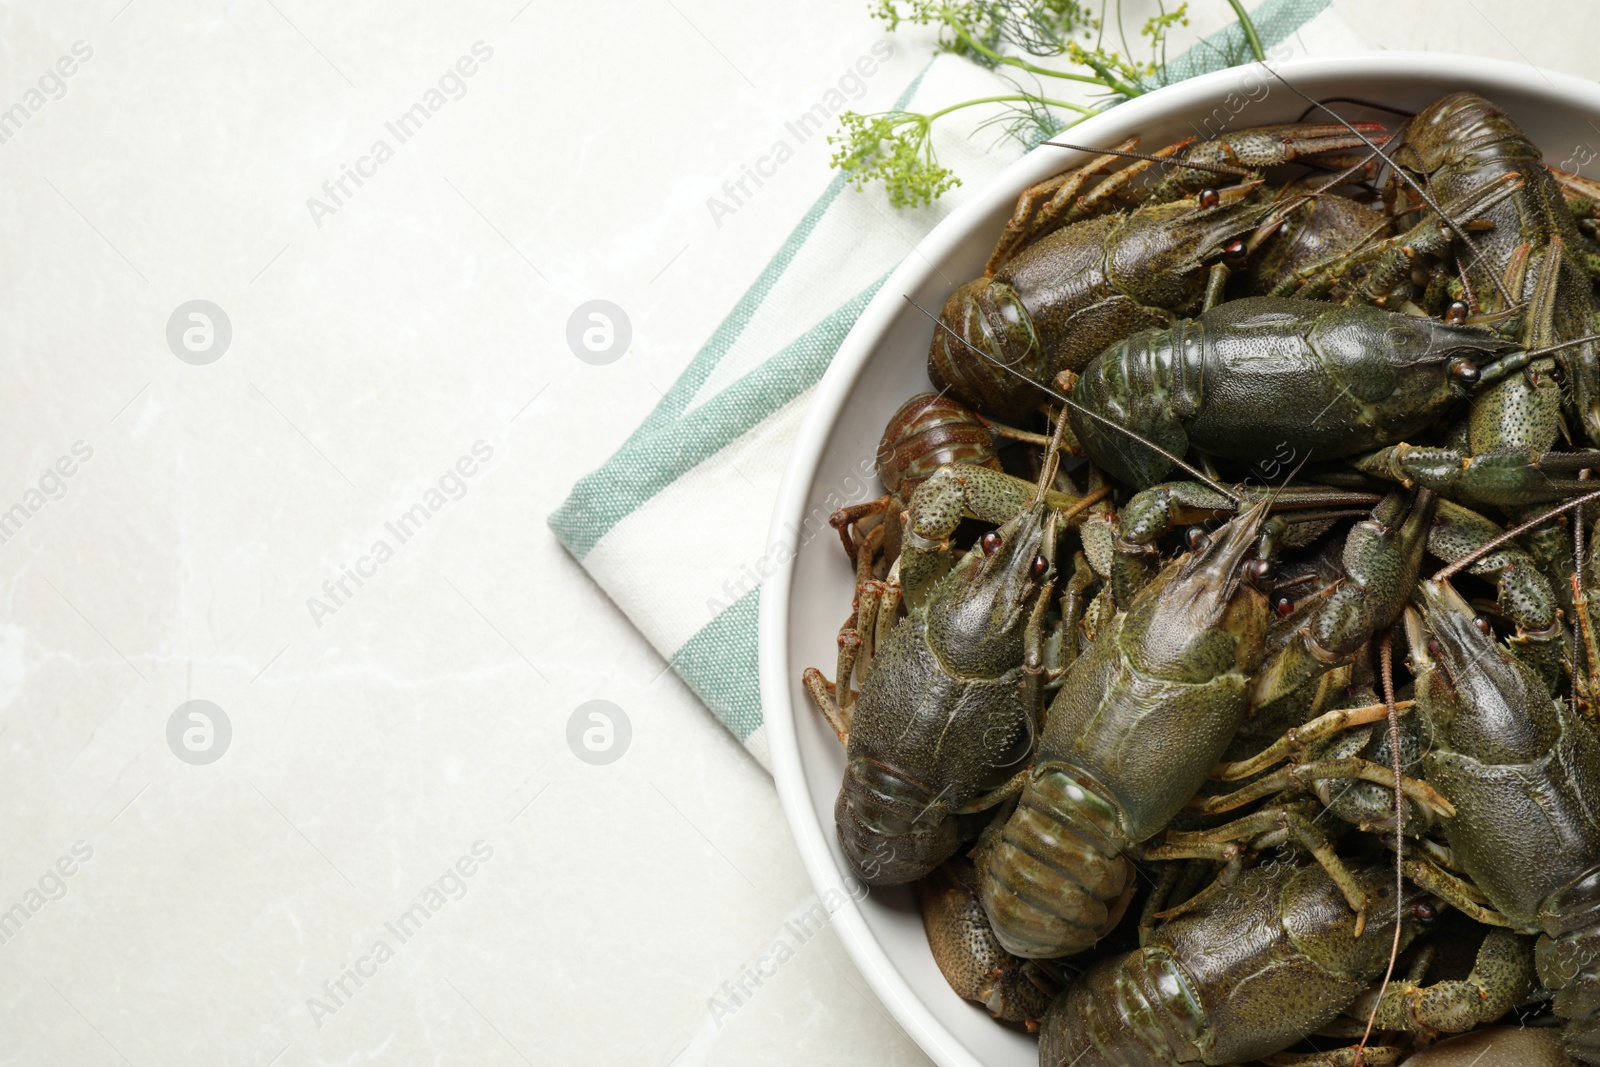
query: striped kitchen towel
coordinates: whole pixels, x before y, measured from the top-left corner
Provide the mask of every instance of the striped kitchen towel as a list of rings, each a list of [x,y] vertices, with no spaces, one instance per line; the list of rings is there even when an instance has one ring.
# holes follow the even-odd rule
[[[764,767],[769,765],[757,676],[757,610],[761,579],[778,562],[768,544],[770,514],[793,440],[813,389],[861,311],[896,265],[941,218],[1023,153],[1023,146],[978,131],[981,107],[953,114],[933,127],[938,158],[964,182],[929,208],[892,209],[880,188],[858,191],[837,175],[662,400],[616,454],[578,482],[568,500],[548,519],[551,529],[717,717]],[[1252,14],[1259,36],[1275,57],[1361,50],[1364,46],[1325,0],[1266,0]],[[954,101],[1016,90],[996,75],[952,54],[941,54],[931,61],[895,106],[928,113]],[[1164,67],[1170,81],[1217,70],[1248,55],[1237,23],[1200,41]],[[719,552],[692,551],[662,539],[686,515],[716,515]],[[864,485],[857,500],[876,494]]]

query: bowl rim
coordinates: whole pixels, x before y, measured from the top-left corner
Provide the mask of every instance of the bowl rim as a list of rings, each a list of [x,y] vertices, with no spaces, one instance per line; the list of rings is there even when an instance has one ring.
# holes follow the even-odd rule
[[[943,1067],[984,1067],[914,992],[867,923],[857,896],[850,893],[833,856],[833,827],[822,823],[811,805],[797,739],[787,628],[794,568],[807,498],[842,406],[902,306],[901,293],[918,291],[975,223],[1004,204],[1010,204],[1026,183],[1021,175],[1038,167],[1037,153],[1053,150],[1037,147],[1019,158],[940,222],[915,246],[865,307],[818,384],[796,438],[777,496],[767,543],[790,549],[786,562],[763,582],[758,615],[758,670],[765,729],[779,801],[815,893],[837,903],[830,920],[853,961],[896,1022],[927,1056]],[[1299,57],[1271,62],[1270,68],[1299,83],[1329,78],[1404,77],[1479,91],[1492,97],[1498,89],[1546,96],[1600,113],[1600,83],[1521,62],[1451,53],[1381,51],[1340,55]],[[1234,86],[1244,67],[1233,67],[1192,78],[1127,101],[1074,127],[1074,140],[1094,144],[1104,125],[1138,125],[1145,116],[1161,119]]]

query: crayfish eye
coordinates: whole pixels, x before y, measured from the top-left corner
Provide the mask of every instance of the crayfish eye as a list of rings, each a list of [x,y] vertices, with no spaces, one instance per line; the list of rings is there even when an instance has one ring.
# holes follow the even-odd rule
[[[1216,208],[1220,205],[1220,195],[1217,190],[1209,188],[1201,190],[1198,195],[1198,199],[1199,207],[1203,210],[1208,210]]]
[[[1049,568],[1049,561],[1042,555],[1036,555],[1030,567],[1029,573],[1031,578],[1035,580],[1041,579],[1047,572]]]
[[[1276,614],[1280,617],[1287,617],[1293,614],[1294,610],[1294,602],[1289,598],[1285,596],[1280,598],[1275,605]]]
[[[1232,263],[1238,263],[1244,259],[1246,250],[1244,242],[1239,239],[1234,239],[1223,246],[1222,255],[1225,262]]]
[[[1002,546],[1002,538],[998,532],[992,530],[983,534],[980,540],[980,546],[985,556],[993,556]]]
[[[1464,384],[1470,385],[1476,383],[1480,377],[1480,371],[1471,361],[1460,357],[1448,361],[1447,372]]]
[[[1189,550],[1196,553],[1205,551],[1210,546],[1210,539],[1206,533],[1198,527],[1190,527],[1186,534],[1186,542]]]
[[[1481,615],[1474,617],[1473,622],[1474,627],[1484,636],[1489,636],[1491,632],[1491,627],[1488,619]]]
[[[1467,319],[1468,308],[1465,302],[1458,300],[1452,302],[1447,308],[1443,316],[1443,321],[1450,325],[1463,325]]]
[[[1425,922],[1431,922],[1437,917],[1437,909],[1430,901],[1420,901],[1414,905],[1413,911],[1414,916],[1418,921]]]
[[[1256,558],[1250,561],[1246,566],[1246,572],[1251,579],[1259,583],[1270,580],[1274,569],[1271,562],[1265,559]]]

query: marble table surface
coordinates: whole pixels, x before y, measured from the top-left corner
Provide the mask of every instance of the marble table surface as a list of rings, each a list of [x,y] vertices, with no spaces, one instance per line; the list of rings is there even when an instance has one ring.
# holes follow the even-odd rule
[[[926,1062],[867,990],[830,929],[787,939],[796,951],[730,1010],[726,991],[811,899],[768,777],[699,705],[549,534],[543,518],[643,418],[829,178],[826,144],[809,142],[732,217],[712,217],[705,202],[884,31],[859,0],[780,5],[688,0],[396,2],[99,0],[0,4],[0,355],[8,382],[0,441],[0,1064],[672,1064]],[[1600,12],[1580,0],[1334,0],[1355,28],[1384,44],[1524,59],[1591,77],[1600,74]],[[634,331],[627,357],[602,367],[574,358],[564,334],[572,309],[594,298],[623,307]],[[632,732],[621,758],[598,766],[574,757],[568,720],[592,699],[622,708]],[[854,107],[881,110],[926,60],[926,47],[901,47]],[[716,514],[684,515],[715,552]]]

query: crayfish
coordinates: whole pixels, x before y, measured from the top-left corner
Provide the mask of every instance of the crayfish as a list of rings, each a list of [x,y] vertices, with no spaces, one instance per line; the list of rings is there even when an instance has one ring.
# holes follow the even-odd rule
[[[842,862],[875,888],[915,882],[933,955],[954,989],[1006,1023],[1037,1031],[1046,1067],[1259,1063],[1331,1067],[1515,1062],[1600,1064],[1600,552],[1600,334],[1600,183],[1552,170],[1510,116],[1483,97],[1459,92],[1430,104],[1393,131],[1320,108],[1331,122],[1264,127],[1140,154],[1131,140],[1023,193],[980,278],[958,287],[931,324],[928,375],[940,392],[913,396],[888,423],[877,456],[884,496],[834,514],[857,587],[832,680],[807,669],[802,684],[847,747],[836,816]],[[1511,1013],[1538,1033],[1500,1027]]]

